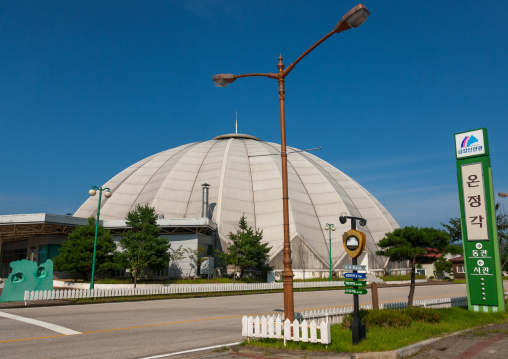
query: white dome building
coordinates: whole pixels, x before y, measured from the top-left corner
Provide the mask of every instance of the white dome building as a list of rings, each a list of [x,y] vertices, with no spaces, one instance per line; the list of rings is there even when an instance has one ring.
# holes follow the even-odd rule
[[[263,241],[269,243],[272,248],[269,254],[269,263],[277,270],[283,269],[283,225],[280,144],[264,142],[254,136],[239,134],[229,134],[216,137],[211,140],[183,145],[151,156],[132,165],[108,181],[103,187],[109,187],[113,194],[111,198],[103,198],[101,206],[101,221],[125,220],[127,213],[139,204],[154,207],[157,213],[165,219],[202,218],[202,184],[209,183],[209,217],[216,225],[218,237],[215,246],[226,250],[228,245],[228,233],[236,231],[236,225],[243,213],[246,217],[248,224],[255,229],[263,231]],[[342,233],[350,229],[350,224],[341,225],[338,218],[342,214],[367,218],[367,226],[357,228],[366,233],[367,241],[364,254],[359,258],[359,263],[368,265],[369,271],[382,270],[388,265],[387,259],[376,255],[377,243],[387,233],[399,227],[391,215],[365,188],[333,166],[308,152],[291,152],[299,150],[288,147],[288,169],[290,236],[292,245],[293,268],[297,277],[300,271],[329,273],[329,232],[324,230],[326,223],[333,223],[337,229],[332,235],[332,269],[339,272],[344,264],[351,263],[342,245]],[[89,199],[75,212],[74,217],[85,217],[96,216],[98,195]]]

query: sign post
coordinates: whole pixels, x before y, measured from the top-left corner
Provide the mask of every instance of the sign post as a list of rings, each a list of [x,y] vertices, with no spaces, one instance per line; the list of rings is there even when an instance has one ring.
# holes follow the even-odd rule
[[[346,287],[345,292],[347,294],[353,294],[354,306],[354,314],[352,326],[352,344],[358,344],[361,340],[366,338],[366,330],[365,326],[361,321],[359,315],[359,300],[358,295],[362,295],[367,294],[367,289],[359,288],[366,286],[366,282],[358,280],[365,278],[366,274],[361,273],[357,273],[357,270],[365,270],[365,266],[358,265],[357,258],[364,250],[366,241],[366,237],[364,233],[356,230],[356,220],[359,220],[360,226],[365,226],[367,221],[363,218],[344,216],[340,216],[339,220],[342,224],[346,223],[347,219],[351,219],[351,229],[343,234],[343,244],[346,251],[349,256],[352,257],[352,265],[345,265],[345,269],[353,270],[353,273],[346,273],[344,277],[353,279],[354,280],[345,282]]]
[[[468,299],[468,309],[473,311],[488,312],[505,312],[504,298],[497,229],[491,166],[487,131],[484,127],[479,129],[455,134],[455,148],[461,217],[462,237]]]

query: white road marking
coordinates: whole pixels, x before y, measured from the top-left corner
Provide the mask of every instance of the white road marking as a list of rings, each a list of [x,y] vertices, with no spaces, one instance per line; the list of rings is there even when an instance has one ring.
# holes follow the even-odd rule
[[[0,312],[0,317],[4,317],[10,319],[16,320],[30,324],[42,327],[64,335],[69,335],[82,334],[81,332],[75,331],[64,327],[49,323],[41,321],[35,319],[27,318],[11,314],[3,312]]]
[[[189,353],[193,352],[206,350],[219,348],[236,345],[240,344],[242,342],[235,342],[237,343],[232,343],[219,345],[202,348],[195,349],[184,351],[172,353],[158,355],[149,357],[141,358],[139,359],[154,359],[167,357],[176,355]]]

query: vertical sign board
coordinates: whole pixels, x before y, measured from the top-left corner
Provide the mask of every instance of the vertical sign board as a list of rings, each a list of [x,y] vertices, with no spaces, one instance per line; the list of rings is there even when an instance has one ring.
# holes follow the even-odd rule
[[[488,312],[505,311],[503,288],[498,242],[491,168],[487,132],[485,128],[455,134],[455,146],[461,215],[462,235],[469,310]]]

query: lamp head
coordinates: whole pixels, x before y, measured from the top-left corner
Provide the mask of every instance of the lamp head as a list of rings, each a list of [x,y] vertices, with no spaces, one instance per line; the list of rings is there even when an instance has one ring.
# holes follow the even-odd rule
[[[215,86],[220,87],[225,87],[227,86],[236,80],[236,79],[234,74],[217,74],[213,76],[212,80]]]
[[[365,219],[361,219],[359,222],[359,223],[361,226],[365,226],[367,222],[367,220]]]
[[[109,189],[104,193],[104,195],[106,198],[110,198],[112,195],[112,194]]]
[[[341,216],[340,215],[339,220],[341,224],[345,224],[347,222],[347,218],[343,217],[345,216]]]
[[[370,14],[369,10],[362,4],[359,4],[347,12],[337,24],[334,29],[336,33],[342,32],[351,28],[355,28],[359,26],[365,22]]]
[[[92,189],[89,190],[89,195],[91,196],[95,196],[96,194],[96,190]]]
[[[327,224],[324,229],[327,230],[331,229],[330,228]]]

